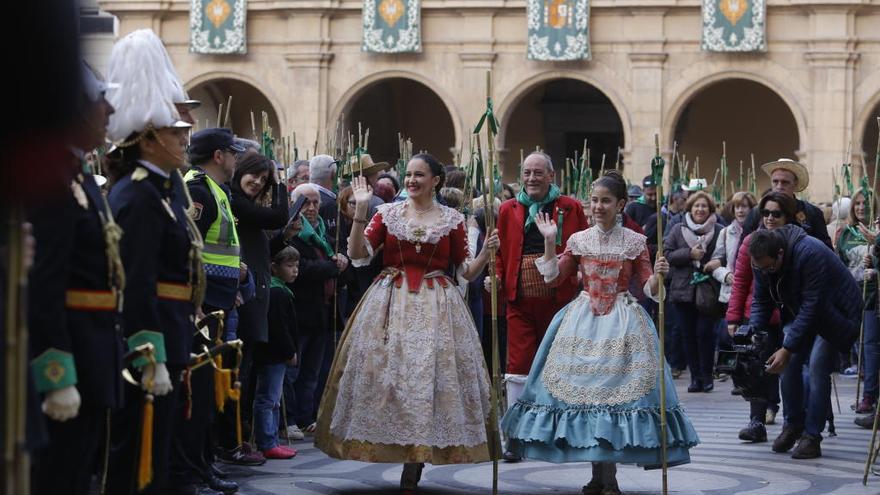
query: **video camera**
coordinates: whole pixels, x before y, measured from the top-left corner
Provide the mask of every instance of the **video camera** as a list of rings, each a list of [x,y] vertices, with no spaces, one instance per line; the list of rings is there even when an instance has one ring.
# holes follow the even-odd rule
[[[734,385],[742,390],[742,397],[747,400],[766,399],[765,376],[766,378],[765,364],[768,358],[775,352],[777,345],[771,334],[748,325],[741,325],[733,336],[733,350],[727,351],[723,350],[719,352],[715,368],[716,373],[729,374],[732,378]]]

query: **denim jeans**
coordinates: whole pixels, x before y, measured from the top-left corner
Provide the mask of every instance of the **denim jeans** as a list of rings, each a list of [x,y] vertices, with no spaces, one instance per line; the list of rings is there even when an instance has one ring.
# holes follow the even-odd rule
[[[716,336],[715,330],[718,319],[706,316],[698,312],[694,303],[675,303],[675,309],[678,320],[677,325],[682,332],[687,345],[687,361],[692,380],[697,378],[706,384],[712,383],[714,364],[714,356]]]
[[[254,402],[254,435],[257,448],[262,451],[278,446],[278,433],[280,417],[280,400],[285,373],[287,366],[283,363],[255,365],[256,387]]]
[[[864,396],[870,396],[876,401],[880,387],[878,385],[878,373],[880,373],[880,334],[880,324],[876,310],[868,310],[864,312],[864,349],[863,353],[864,379]]]
[[[819,437],[829,413],[831,386],[831,374],[834,361],[834,350],[829,343],[817,336],[804,342],[803,350],[793,353],[789,362],[781,375],[782,397],[786,427],[801,428],[809,435]],[[803,366],[807,366],[809,393],[805,389],[803,375]],[[787,325],[784,331],[788,331]]]

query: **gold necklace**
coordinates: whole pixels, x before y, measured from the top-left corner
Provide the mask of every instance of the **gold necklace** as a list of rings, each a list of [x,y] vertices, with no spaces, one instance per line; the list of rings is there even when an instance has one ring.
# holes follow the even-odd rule
[[[435,208],[435,203],[432,201],[431,205],[428,208],[420,210],[419,209],[415,207],[414,203],[410,202],[409,205],[416,214],[416,215],[420,217],[427,213],[431,211]]]

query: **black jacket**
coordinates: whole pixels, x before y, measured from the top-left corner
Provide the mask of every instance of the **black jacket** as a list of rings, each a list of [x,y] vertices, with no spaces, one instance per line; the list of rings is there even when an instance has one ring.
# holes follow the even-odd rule
[[[319,249],[308,244],[298,237],[295,237],[288,243],[299,251],[300,256],[298,277],[293,284],[289,284],[295,296],[295,303],[299,320],[299,332],[306,333],[328,330],[330,322],[329,317],[333,307],[325,302],[325,282],[331,279],[335,279],[340,273],[335,262],[323,256]]]
[[[638,201],[633,201],[626,204],[624,212],[644,230],[648,220],[652,215],[656,213],[656,206],[653,204],[648,204]]]
[[[33,210],[29,216],[36,245],[34,264],[29,273],[28,300],[28,320],[32,358],[37,358],[50,348],[72,354],[77,379],[76,385],[84,404],[91,408],[122,407],[122,382],[121,377],[123,346],[120,315],[116,309],[103,310],[73,309],[65,304],[65,294],[68,289],[105,292],[110,291],[105,240],[101,216],[107,211],[104,197],[90,174],[72,174],[64,178],[68,184],[75,180],[84,194],[77,201],[68,186],[66,195]],[[38,375],[46,376],[41,368]],[[72,374],[74,370],[64,370]]]
[[[269,293],[268,326],[268,342],[256,344],[254,352],[254,363],[259,364],[275,364],[285,362],[294,357],[298,351],[297,344],[297,314],[294,302],[294,298],[290,296],[286,290],[278,287],[271,287]]]
[[[690,254],[691,248],[684,239],[682,230],[687,228],[687,224],[683,222],[670,227],[670,233],[664,240],[664,254],[670,266],[669,279],[669,288],[668,293],[670,302],[695,303],[695,286],[690,284],[695,269]],[[700,261],[701,266],[709,262],[714,251],[718,236],[723,227],[716,223],[714,229],[714,236],[706,248],[704,256]]]
[[[238,230],[242,260],[254,276],[256,292],[254,299],[239,307],[239,327],[238,334],[246,343],[266,342],[268,338],[268,326],[267,322],[271,260],[270,253],[270,242],[266,230],[282,229],[288,222],[288,211],[286,185],[278,184],[273,190],[271,207],[265,207],[257,204],[245,195],[237,185],[232,184],[232,209],[238,221]]]
[[[193,317],[195,310],[192,302],[157,297],[157,281],[186,286],[192,279],[192,267],[190,257],[191,241],[185,208],[185,198],[180,194],[184,185],[175,173],[168,179],[139,165],[133,173],[126,176],[114,185],[108,198],[117,222],[124,232],[120,246],[121,255],[126,273],[124,320],[125,334],[129,337],[143,330],[163,333],[168,365],[184,366],[188,361],[194,332]]]
[[[779,308],[783,324],[786,328],[783,347],[793,352],[807,351],[804,347],[818,333],[841,352],[848,352],[858,336],[862,305],[861,290],[849,271],[836,254],[796,225],[788,224],[776,230],[784,236],[786,245],[781,272],[772,274],[767,274],[756,271],[754,275],[754,290],[750,316],[750,323],[759,328],[766,328],[774,308]]]

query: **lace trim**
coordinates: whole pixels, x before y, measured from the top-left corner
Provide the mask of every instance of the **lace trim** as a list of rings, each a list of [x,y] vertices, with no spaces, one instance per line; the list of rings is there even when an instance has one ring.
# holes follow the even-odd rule
[[[581,256],[602,256],[615,257],[621,260],[632,260],[637,258],[646,247],[646,237],[626,228],[618,226],[605,234],[598,226],[594,226],[574,234],[568,240],[567,246],[573,254]]]
[[[364,247],[369,256],[362,258],[351,258],[350,260],[353,267],[362,267],[369,266],[375,254],[371,244],[364,236]],[[366,237],[366,231],[365,234]]]
[[[534,263],[539,273],[543,276],[546,283],[550,283],[556,279],[560,274],[558,257],[550,260],[545,260],[543,254],[541,256],[535,259]]]
[[[544,368],[541,374],[541,380],[551,395],[569,404],[579,405],[588,404],[622,404],[636,400],[646,395],[655,387],[658,373],[656,352],[652,345],[640,352],[636,346],[627,347],[627,335],[621,339],[604,339],[596,341],[572,335],[557,336],[552,345]],[[582,359],[586,357],[605,357],[600,351],[593,351],[601,354],[576,354],[572,349],[589,349],[606,343],[616,347],[608,350],[612,355],[632,359],[623,366],[610,366],[599,364],[574,364],[571,359]],[[575,332],[581,323],[572,319],[572,315],[579,312],[579,306],[589,302],[589,297],[583,294],[568,307],[560,326],[560,332]],[[630,344],[637,341],[653,342],[653,331],[642,312],[627,308],[623,311],[632,311],[638,322],[637,334]],[[610,383],[621,383],[615,386],[602,386],[616,375],[623,380]],[[587,382],[598,385],[585,386],[574,383],[577,378],[587,378]],[[618,303],[627,305],[630,300],[624,296]],[[637,360],[633,355],[641,352],[645,357]],[[599,379],[598,375],[612,376]],[[613,345],[608,341],[620,341]]]
[[[456,210],[442,205],[437,205],[441,213],[441,219],[432,225],[416,228],[412,228],[412,221],[403,217],[407,203],[403,201],[378,206],[377,211],[382,215],[382,219],[389,233],[397,238],[411,242],[434,244],[438,243],[442,237],[446,236],[460,224],[464,222],[464,216]]]
[[[644,352],[650,350],[651,341],[643,335],[627,335],[623,337],[611,339],[602,339],[595,341],[572,336],[558,337],[554,342],[553,346],[558,346],[557,352],[564,355],[578,356],[607,357],[625,356],[635,352]]]

